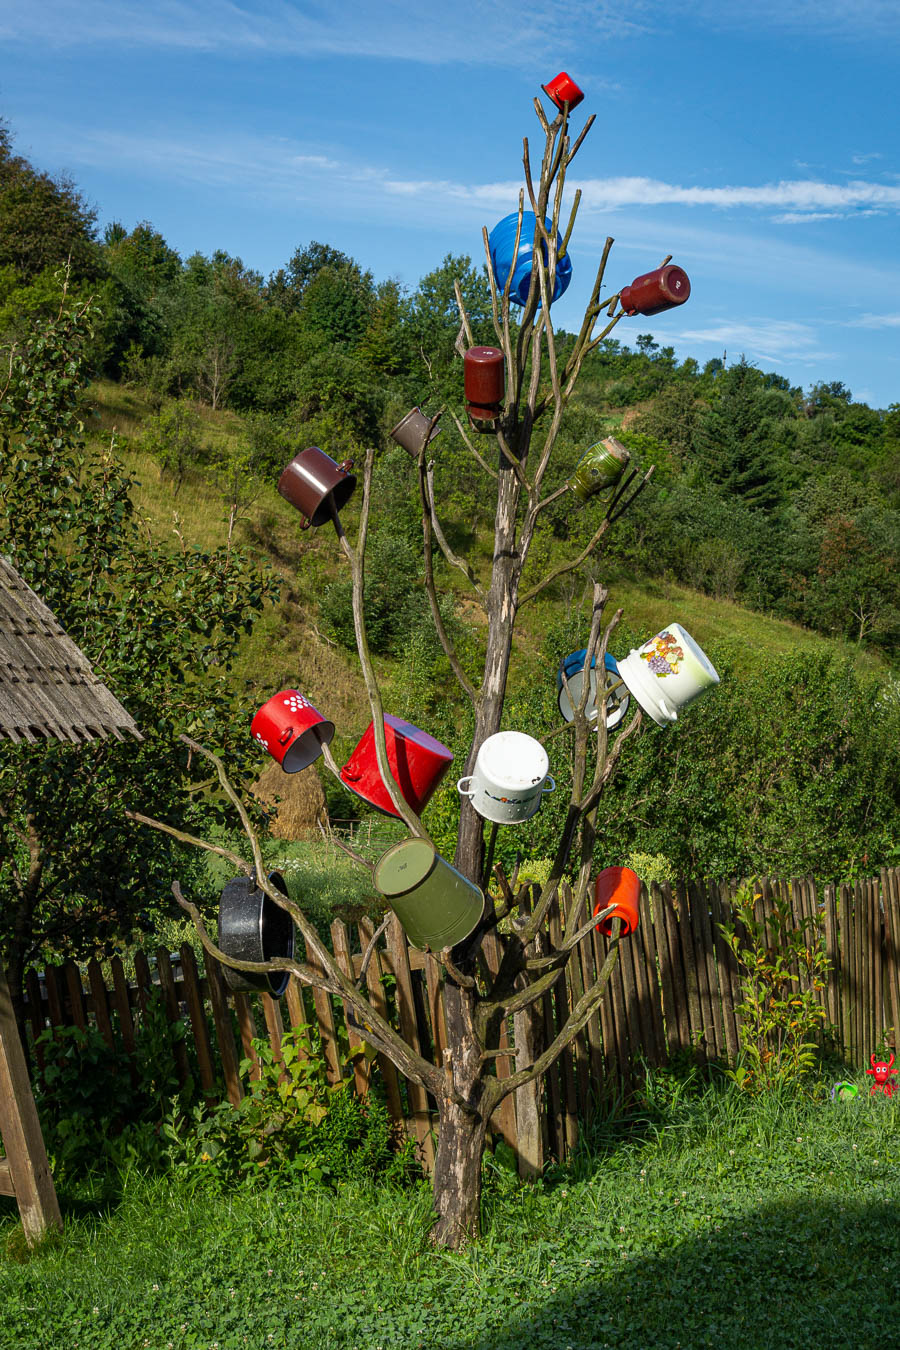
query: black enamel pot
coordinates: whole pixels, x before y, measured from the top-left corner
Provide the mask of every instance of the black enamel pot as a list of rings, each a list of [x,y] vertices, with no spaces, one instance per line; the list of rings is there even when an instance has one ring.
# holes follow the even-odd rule
[[[219,909],[219,947],[228,956],[238,960],[259,962],[279,958],[292,958],[294,953],[294,927],[290,915],[256,886],[255,877],[240,876],[228,882],[222,891]],[[234,992],[267,992],[276,997],[282,996],[291,978],[287,972],[253,974],[222,964],[226,984]],[[269,883],[283,894],[288,895],[281,873],[273,872],[268,877]]]

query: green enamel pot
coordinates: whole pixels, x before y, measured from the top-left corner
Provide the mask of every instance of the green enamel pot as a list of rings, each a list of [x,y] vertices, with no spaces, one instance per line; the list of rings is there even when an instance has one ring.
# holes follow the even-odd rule
[[[412,838],[401,841],[382,855],[374,869],[374,879],[377,889],[387,900],[414,946],[435,951],[454,946],[473,931],[482,917],[485,902],[482,891],[448,863],[425,840]]]
[[[580,459],[568,485],[580,500],[587,501],[590,497],[615,485],[621,477],[630,457],[629,450],[614,437],[610,436],[590,447]]]

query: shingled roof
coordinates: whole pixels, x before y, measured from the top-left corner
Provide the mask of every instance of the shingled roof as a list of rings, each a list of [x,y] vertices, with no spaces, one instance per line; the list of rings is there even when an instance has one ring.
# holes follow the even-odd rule
[[[134,720],[95,674],[85,656],[60,625],[52,613],[4,558],[0,557],[0,735],[17,742],[52,737],[77,744],[110,735],[122,741],[125,732],[142,739]]]

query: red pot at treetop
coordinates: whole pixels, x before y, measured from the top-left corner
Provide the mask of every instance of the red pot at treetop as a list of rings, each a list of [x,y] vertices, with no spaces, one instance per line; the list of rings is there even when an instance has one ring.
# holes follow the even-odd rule
[[[617,918],[622,920],[622,936],[628,935],[636,930],[639,920],[640,879],[631,868],[616,866],[607,868],[599,873],[595,882],[595,903],[592,913],[596,915],[612,906],[614,910],[595,926],[606,936],[610,936],[612,931],[612,919]]]
[[[416,814],[420,814],[452,763],[453,753],[434,737],[402,719],[386,714],[384,720],[388,764],[404,799]],[[379,810],[395,818],[399,818],[378,768],[374,731],[374,723],[370,723],[349,759],[340,771],[340,778],[348,788]]]
[[[689,298],[691,291],[690,280],[682,268],[673,264],[668,264],[654,271],[640,276],[622,290],[620,297],[623,309],[629,315],[651,316],[682,304]]]
[[[552,80],[541,88],[562,112],[564,103],[568,103],[570,112],[585,98],[583,92],[566,72],[561,72]]]

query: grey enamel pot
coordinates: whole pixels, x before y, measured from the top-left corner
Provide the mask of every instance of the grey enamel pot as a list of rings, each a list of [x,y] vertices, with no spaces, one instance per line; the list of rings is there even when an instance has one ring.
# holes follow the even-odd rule
[[[292,958],[294,954],[294,926],[289,914],[267,896],[256,884],[255,877],[240,876],[228,882],[221,893],[218,920],[219,946],[226,955],[238,960],[259,962],[279,958]],[[288,972],[254,973],[242,971],[223,964],[222,969],[226,983],[233,992],[266,992],[278,998],[284,993],[290,978]],[[286,896],[288,890],[280,873],[271,872],[268,878],[269,884]]]

